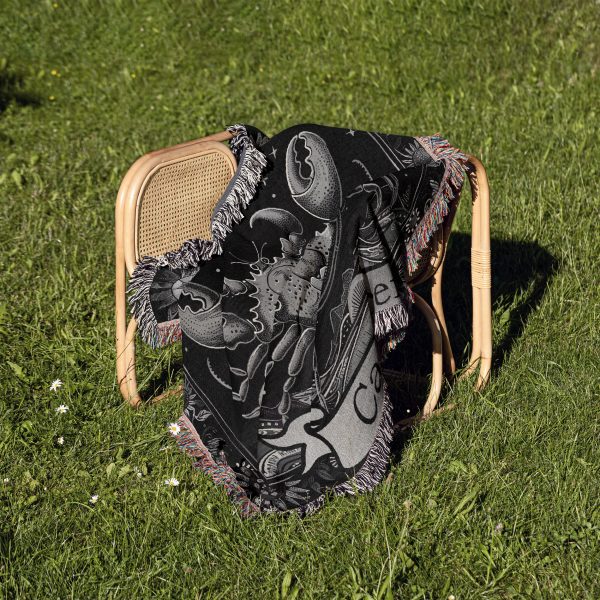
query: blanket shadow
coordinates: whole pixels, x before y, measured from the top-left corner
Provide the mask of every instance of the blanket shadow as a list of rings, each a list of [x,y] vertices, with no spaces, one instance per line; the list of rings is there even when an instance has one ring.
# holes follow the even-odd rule
[[[535,242],[491,238],[492,268],[493,350],[492,378],[497,373],[526,328],[529,317],[540,305],[547,287],[558,267],[558,262],[552,254]],[[417,413],[424,404],[429,388],[429,375],[431,371],[430,334],[423,317],[415,310],[414,321],[404,341],[389,355],[384,364],[384,372],[394,380],[389,389],[394,409],[393,414],[395,421],[407,418]],[[458,369],[465,366],[469,356],[471,344],[471,319],[472,309],[470,267],[471,236],[463,233],[453,233],[448,247],[444,269],[443,288],[444,310],[453,351]],[[411,435],[409,430],[398,434],[394,449],[398,453]],[[430,298],[428,284],[424,284],[415,290],[426,299]],[[440,401],[444,400],[444,390]]]
[[[169,367],[163,369],[153,378],[149,380],[141,391],[142,398],[149,403],[156,402],[158,397],[164,394],[170,395],[180,393],[179,385],[183,370],[183,363],[180,357],[170,361]]]

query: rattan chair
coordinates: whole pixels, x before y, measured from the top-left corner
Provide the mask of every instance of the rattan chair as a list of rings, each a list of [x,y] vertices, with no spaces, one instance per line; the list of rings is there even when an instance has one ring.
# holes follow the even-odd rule
[[[137,387],[135,356],[136,322],[133,318],[127,323],[126,296],[126,281],[143,255],[158,256],[180,247],[186,239],[210,237],[210,225],[213,208],[236,170],[236,161],[225,142],[233,136],[230,132],[223,132],[208,137],[149,153],[136,161],[123,179],[118,194],[115,213],[116,261],[116,332],[117,378],[122,397],[134,407],[142,402]],[[471,269],[473,304],[471,357],[463,375],[468,375],[479,369],[476,388],[480,389],[488,382],[491,366],[491,280],[490,257],[489,192],[486,173],[480,161],[471,155],[466,165],[472,192],[472,236]],[[458,203],[454,203],[442,226],[431,240],[429,257],[423,261],[410,281],[412,287],[431,279],[432,306],[415,293],[416,305],[425,316],[432,335],[432,377],[429,395],[419,418],[428,417],[436,407],[442,389],[444,370],[449,377],[454,375],[456,367],[449,340],[442,304],[442,273],[446,249]]]

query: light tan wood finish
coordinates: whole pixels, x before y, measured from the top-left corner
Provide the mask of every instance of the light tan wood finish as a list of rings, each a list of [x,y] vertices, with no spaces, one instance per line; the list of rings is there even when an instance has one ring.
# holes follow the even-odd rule
[[[127,325],[126,294],[126,281],[140,259],[140,240],[145,254],[156,256],[178,248],[185,239],[209,235],[212,210],[236,170],[236,161],[228,147],[221,143],[232,137],[228,131],[211,136],[149,153],[137,160],[125,175],[119,190],[115,210],[116,270],[115,296],[116,306],[116,332],[117,378],[121,394],[133,406],[137,406],[141,401],[137,388],[135,365],[135,335],[137,327],[134,318]],[[193,207],[198,213],[197,232],[181,231],[176,225],[180,214],[190,210],[189,202],[194,202],[197,197],[201,200]],[[140,234],[140,225],[155,222],[163,211],[165,220],[173,216],[169,226],[157,233],[159,228],[154,227],[153,234],[145,239]],[[176,178],[181,169],[186,170],[186,184],[175,193],[171,193]],[[144,201],[156,204],[147,210]],[[202,164],[211,166],[207,169],[197,168]]]
[[[476,387],[481,390],[488,381],[490,376],[492,356],[492,318],[491,295],[491,258],[489,185],[486,172],[481,162],[475,156],[469,156],[469,176],[472,192],[473,217],[471,251],[471,273],[473,296],[473,349],[469,363],[469,373],[478,365],[479,369]]]
[[[443,362],[442,355],[443,349],[441,328],[436,314],[422,297],[413,292],[417,308],[423,313],[432,334],[432,376],[429,395],[421,413],[424,419],[434,410],[438,402],[441,392],[443,381]]]
[[[204,152],[214,152],[230,165],[232,175],[235,169],[235,158],[222,143],[231,138],[232,134],[225,131],[204,138],[150,153],[139,159],[127,173],[120,187],[115,213],[116,253],[116,274],[117,376],[122,396],[133,406],[138,406],[141,400],[137,390],[135,367],[135,343],[136,323],[132,318],[127,326],[125,289],[127,273],[131,274],[140,258],[137,245],[140,238],[140,203],[143,199],[144,186],[161,167],[199,156]],[[482,389],[489,379],[492,349],[489,188],[484,167],[477,158],[470,155],[466,166],[472,193],[472,239],[471,272],[473,303],[471,356],[463,377],[479,369],[476,389]],[[418,418],[427,418],[436,408],[441,393],[444,369],[448,376],[453,375],[456,368],[445,320],[442,297],[442,276],[447,246],[458,202],[454,202],[443,226],[432,236],[430,256],[408,283],[413,287],[426,281],[431,280],[432,307],[422,298],[415,293],[416,306],[424,314],[432,335],[432,377],[430,391],[425,405]],[[157,255],[178,246],[179,239],[175,231],[173,236],[159,242],[164,248],[155,248]],[[205,227],[200,229],[206,234],[212,211],[203,206]],[[214,203],[222,195],[224,188],[215,192]]]

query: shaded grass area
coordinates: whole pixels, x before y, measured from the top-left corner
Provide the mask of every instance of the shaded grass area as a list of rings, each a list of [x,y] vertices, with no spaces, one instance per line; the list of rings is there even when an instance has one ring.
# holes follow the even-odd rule
[[[593,1],[489,2],[167,2],[5,2],[0,19],[0,381],[0,487],[0,588],[4,598],[75,597],[290,598],[598,598],[600,562],[600,510],[598,506],[598,235],[600,6]],[[271,134],[294,123],[309,122],[418,135],[440,131],[459,147],[483,159],[492,185],[492,212],[495,360],[493,381],[481,395],[467,381],[448,386],[444,398],[458,407],[425,423],[400,442],[389,480],[370,495],[332,500],[319,514],[307,519],[273,517],[240,522],[223,495],[194,470],[166,433],[166,424],[180,416],[181,400],[175,397],[135,412],[122,405],[113,370],[113,209],[119,183],[131,162],[147,151],[211,133],[233,122],[248,122]],[[469,213],[466,194],[449,252],[445,281],[449,325],[458,359],[468,356]],[[168,385],[179,378],[177,349],[159,352],[141,349],[139,378],[147,385]],[[426,351],[396,358],[417,371],[426,372]],[[66,382],[55,394],[48,389],[55,377]],[[166,488],[165,478],[178,477],[179,488]],[[60,403],[70,406],[66,415],[54,411]],[[407,402],[419,403],[418,387]]]

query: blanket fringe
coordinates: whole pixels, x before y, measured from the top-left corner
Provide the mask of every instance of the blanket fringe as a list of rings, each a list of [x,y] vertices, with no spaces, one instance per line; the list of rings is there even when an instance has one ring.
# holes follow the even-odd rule
[[[231,501],[238,509],[242,517],[247,518],[260,513],[259,507],[250,500],[243,489],[237,482],[235,474],[229,465],[215,461],[211,454],[193,429],[192,425],[184,414],[177,421],[181,431],[177,435],[177,446],[185,453],[194,458],[198,459],[193,466],[208,474],[216,485],[224,488]]]
[[[144,257],[136,267],[133,274],[130,279],[127,290],[130,309],[137,322],[139,332],[142,339],[152,347],[155,348],[160,346],[160,335],[158,331],[158,324],[150,303],[150,288],[158,269],[158,259],[153,257]]]
[[[375,313],[375,323],[374,327],[375,331],[375,336],[379,339],[396,331],[405,329],[409,323],[409,314],[405,304],[395,304],[395,305]]]
[[[426,249],[433,234],[443,222],[449,211],[449,207],[460,195],[464,179],[464,164],[467,160],[467,156],[457,149],[451,146],[447,140],[437,135],[429,137],[417,137],[416,139],[435,161],[445,161],[445,172],[441,183],[432,201],[429,209],[406,244],[407,252],[407,263],[410,276],[417,270],[422,252]]]
[[[159,267],[166,267],[177,269],[197,267],[214,256],[222,253],[224,240],[236,224],[243,219],[243,211],[254,197],[263,172],[267,165],[266,156],[255,147],[244,126],[238,123],[226,129],[235,134],[231,141],[232,151],[238,160],[238,168],[234,176],[233,185],[229,190],[226,198],[221,206],[213,216],[211,226],[212,240],[198,239],[185,241],[179,250],[168,252],[159,257],[144,256],[136,267],[130,279],[127,290],[130,309],[137,322],[142,339],[153,348],[163,346],[180,338],[181,333],[176,326],[162,334],[150,303],[150,287]]]
[[[182,334],[179,318],[168,322],[159,323],[157,329],[158,329],[159,341],[158,345],[161,347],[177,341],[181,340]]]
[[[406,336],[406,330],[402,330],[398,331],[389,333],[386,337],[378,341],[378,349],[380,356],[380,361],[385,360],[389,353],[393,350],[403,341]]]
[[[330,492],[325,493],[309,503],[294,510],[302,517],[308,516],[318,511],[323,505],[328,493],[335,495],[355,495],[359,493],[371,491],[381,482],[388,468],[391,442],[394,434],[392,419],[392,407],[385,381],[383,379],[384,395],[381,420],[373,443],[365,461],[357,473],[349,480],[333,487]]]
[[[407,330],[412,318],[412,307],[414,303],[414,295],[410,287],[404,285],[405,298],[403,302],[381,311],[376,311],[374,322],[375,340],[380,357],[380,361],[383,361],[392,350],[405,338]]]

